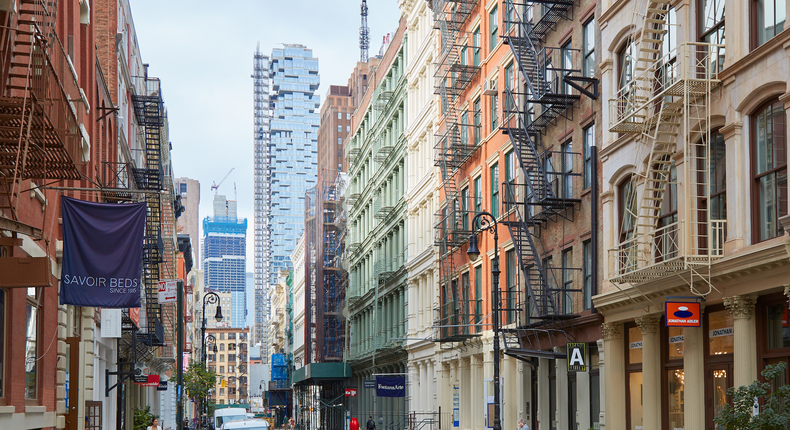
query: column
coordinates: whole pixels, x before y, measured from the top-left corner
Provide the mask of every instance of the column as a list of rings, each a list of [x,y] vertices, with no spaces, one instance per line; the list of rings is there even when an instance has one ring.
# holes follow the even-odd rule
[[[420,410],[424,413],[428,412],[427,405],[429,383],[428,379],[429,377],[427,364],[424,360],[420,364],[421,371],[420,374],[421,389],[420,394]]]
[[[416,363],[413,362],[408,365],[409,371],[408,379],[409,393],[409,412],[416,412],[419,405],[419,400],[418,396],[419,390],[419,372]]]
[[[459,363],[460,368],[459,377],[460,411],[460,420],[461,428],[466,429],[471,429],[471,408],[473,407],[471,393],[471,358],[460,358]]]
[[[556,416],[550,418],[557,421],[557,429],[575,428],[575,425],[571,426],[571,419],[569,416],[569,409],[567,406],[569,402],[567,359],[555,359],[552,364],[556,366],[556,406],[557,404]],[[564,347],[559,348],[555,348],[556,352],[564,352]]]
[[[483,426],[483,412],[485,403],[483,397],[483,384],[484,384],[482,375],[483,371],[483,359],[481,354],[474,354],[471,357],[471,421],[470,429],[474,430],[482,430]]]
[[[436,363],[434,359],[429,359],[429,374],[428,372],[429,391],[428,408],[430,412],[436,412],[437,410],[436,394],[437,382],[436,368]]]
[[[727,193],[727,208],[732,208],[731,213],[728,209],[728,215],[727,236],[725,243],[725,251],[740,249],[744,246],[744,237],[749,237],[751,231],[750,214],[750,206],[738,203],[750,201],[749,197],[751,180],[749,176],[749,169],[742,168],[741,161],[749,156],[749,145],[744,145],[742,133],[743,124],[738,121],[724,126],[720,130],[724,138],[727,153],[726,162],[726,170],[733,173],[727,175],[726,181]],[[728,49],[727,58],[730,58]]]
[[[602,324],[602,329],[604,340],[603,344],[606,352],[605,366],[601,364],[600,369],[606,373],[606,379],[601,374],[601,381],[604,381],[606,405],[604,423],[607,430],[626,430],[626,419],[625,370],[625,354],[623,341],[622,324],[618,322],[607,322]]]
[[[551,417],[549,405],[549,366],[553,365],[552,361],[542,358],[538,360],[539,363],[537,371],[538,387],[537,399],[532,400],[538,402],[537,409],[537,416],[538,430],[551,430],[551,422],[555,417]]]
[[[605,348],[603,339],[599,339],[597,342],[599,361],[599,388],[600,410],[598,419],[600,428],[600,430],[606,430],[605,418],[606,414],[606,393],[605,362]]]
[[[583,430],[591,428],[590,415],[590,385],[589,370],[586,372],[576,372],[576,388],[577,394],[576,403],[578,412],[577,412],[575,417],[571,417],[571,429],[576,429]],[[589,348],[588,353],[585,358],[589,364]]]
[[[734,296],[730,297],[725,297],[723,301],[725,306],[734,319],[734,373],[733,382],[735,387],[751,384],[757,379],[756,349],[756,325],[753,317],[755,308],[755,300],[749,296]]]
[[[416,316],[415,312],[417,301],[416,299],[417,295],[417,282],[411,278],[408,282],[408,315],[410,321],[416,321]],[[416,337],[416,332],[415,328],[416,324],[414,324],[409,326],[408,337]]]
[[[438,400],[438,404],[444,414],[451,411],[451,398],[448,394],[448,388],[450,376],[449,373],[449,367],[447,362],[439,362],[439,369]]]
[[[503,407],[501,415],[503,429],[516,429],[519,417],[516,388],[519,383],[516,370],[516,359],[505,354],[503,361],[503,369],[502,376],[503,392],[502,401]]]
[[[685,327],[683,331],[683,341],[684,389],[684,430],[705,430],[705,414],[699,412],[705,410],[705,357],[704,332],[702,327]]]
[[[661,421],[662,417],[661,410],[661,364],[660,341],[658,333],[658,326],[659,320],[657,316],[653,315],[645,315],[636,318],[635,321],[642,333],[643,349],[643,422],[644,430],[661,430]]]

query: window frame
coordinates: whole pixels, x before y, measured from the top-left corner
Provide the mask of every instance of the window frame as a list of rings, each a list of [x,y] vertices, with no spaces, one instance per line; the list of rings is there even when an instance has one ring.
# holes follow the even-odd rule
[[[573,313],[573,302],[572,291],[568,291],[573,289],[574,280],[573,271],[573,247],[569,247],[561,251],[561,260],[562,268],[561,273],[562,281],[561,289],[562,295],[562,310],[565,315],[569,315]]]
[[[517,256],[515,252],[515,248],[512,248],[504,251],[506,271],[505,282],[506,280],[505,291],[506,296],[505,301],[505,308],[510,310],[505,311],[503,321],[507,324],[516,323],[516,316],[515,311],[511,310],[516,308],[516,295],[518,291],[518,267]]]
[[[481,38],[481,30],[479,24],[472,32],[473,61],[473,67],[479,67],[481,63],[481,51],[482,47]]]
[[[587,77],[593,77],[595,73],[595,68],[596,64],[595,57],[595,17],[593,16],[585,22],[582,26],[582,76]],[[589,32],[592,32],[592,47],[588,52],[589,39],[590,35]]]
[[[480,324],[483,316],[483,302],[482,283],[483,279],[482,270],[482,265],[474,266],[475,290],[475,317],[474,323],[476,324],[475,329],[475,333],[482,333],[482,324]]]
[[[582,151],[583,149],[583,189],[585,190],[591,188],[592,184],[592,146],[595,146],[595,123],[593,122],[583,128],[582,132],[583,138]]]
[[[498,32],[499,28],[498,15],[498,6],[499,5],[495,4],[491,10],[488,15],[489,15],[489,53],[493,52],[494,48],[497,46],[499,37]]]
[[[489,168],[490,190],[490,207],[489,211],[495,218],[499,218],[499,206],[500,202],[499,195],[499,165],[498,161],[492,164]]]
[[[516,171],[515,151],[512,147],[504,154],[505,160],[505,179],[507,183],[511,185],[515,183]]]
[[[33,291],[33,296],[26,294],[25,307],[27,313],[28,307],[33,307],[36,312],[35,318],[36,322],[35,333],[35,348],[34,355],[39,361],[42,335],[42,313],[43,305],[42,303],[43,289],[35,287],[28,287],[26,293]],[[41,390],[42,386],[41,369],[37,361],[34,369],[35,375],[35,380],[34,385],[36,394],[32,397],[28,397],[27,374],[27,369],[25,368],[24,400],[26,405],[39,405],[41,401]],[[27,361],[28,337],[27,328],[25,334],[25,359],[23,362],[23,367]],[[26,316],[26,325],[28,324]]]
[[[588,310],[592,309],[592,266],[594,263],[592,260],[592,242],[590,238],[582,242],[583,259],[582,266],[582,276],[583,282],[582,286],[583,304],[583,310]]]
[[[573,199],[573,141],[570,139],[561,144],[561,169],[562,173],[561,178],[561,194],[562,198],[569,199]]]
[[[482,111],[481,100],[479,96],[473,101],[473,143],[475,146],[479,144],[481,140],[482,116]]]
[[[573,67],[573,41],[570,37],[566,42],[562,44],[560,48],[561,62],[561,72],[559,75],[560,82],[558,84],[561,94],[570,95],[573,93],[573,87],[564,80],[564,77],[569,76]]]
[[[761,233],[760,212],[762,207],[759,194],[759,180],[770,175],[778,175],[783,171],[787,181],[788,168],[787,159],[787,133],[786,129],[787,113],[782,102],[775,98],[762,104],[756,109],[752,113],[749,117],[750,123],[750,153],[752,154],[751,161],[751,191],[752,240],[754,244],[778,237],[782,235],[784,230],[779,222],[780,217],[787,214],[787,209],[784,214],[780,213],[781,209],[777,209],[776,216],[776,225],[777,229],[772,237],[762,238]],[[784,133],[784,157],[780,157],[784,164],[780,164],[757,174],[757,155],[758,117],[768,109],[773,109],[779,106],[784,112],[783,118],[785,122],[779,129]],[[787,182],[785,182],[785,192],[784,194],[785,204],[788,204],[787,197]],[[775,127],[772,123],[772,134]],[[781,191],[777,195],[781,195]]]
[[[750,3],[750,16],[749,29],[751,49],[755,49],[760,46],[766,43],[775,37],[785,29],[787,28],[787,11],[785,8],[785,13],[782,30],[776,31],[777,17],[777,2],[782,2],[785,0],[752,0]],[[765,37],[768,34],[764,34],[768,27],[760,27],[760,3],[769,3],[773,3],[773,10],[774,24],[772,28],[774,33],[769,37]],[[764,40],[760,40],[761,36],[766,38]]]
[[[467,231],[469,230],[469,200],[470,196],[469,191],[469,186],[467,185],[462,188],[461,193],[461,216],[462,230]]]

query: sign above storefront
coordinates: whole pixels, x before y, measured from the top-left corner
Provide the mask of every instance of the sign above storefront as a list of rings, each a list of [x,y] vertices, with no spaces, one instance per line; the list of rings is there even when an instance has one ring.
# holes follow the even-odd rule
[[[701,323],[700,312],[700,302],[669,302],[665,302],[666,327],[700,327]]]
[[[587,343],[574,343],[568,342],[566,346],[568,365],[568,372],[587,372],[587,367],[586,357]]]
[[[357,389],[353,388],[346,388],[345,391],[345,397],[356,397],[357,395]]]
[[[401,376],[376,376],[376,397],[405,397],[405,377]]]

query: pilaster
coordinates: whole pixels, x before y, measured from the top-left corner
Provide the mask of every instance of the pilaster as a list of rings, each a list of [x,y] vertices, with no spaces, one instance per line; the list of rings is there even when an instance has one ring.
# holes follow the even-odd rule
[[[600,366],[605,373],[606,379],[602,373],[600,381],[605,381],[604,385],[605,391],[605,429],[610,430],[626,430],[626,418],[625,407],[626,403],[625,388],[625,357],[622,322],[604,322],[602,326],[606,356],[605,363]]]
[[[733,382],[735,387],[739,387],[754,382],[757,378],[756,353],[756,326],[754,317],[755,305],[755,300],[749,296],[734,296],[730,297],[725,297],[723,301],[726,308],[729,313],[734,319],[734,375]]]
[[[642,364],[643,384],[643,430],[661,430],[661,421],[662,417],[661,408],[661,363],[660,342],[658,332],[659,318],[655,315],[644,315],[634,319],[642,334],[643,350]]]
[[[684,430],[705,430],[705,415],[698,412],[705,410],[705,357],[704,332],[702,327],[685,327],[683,331],[683,341],[684,391],[685,400],[684,411]]]

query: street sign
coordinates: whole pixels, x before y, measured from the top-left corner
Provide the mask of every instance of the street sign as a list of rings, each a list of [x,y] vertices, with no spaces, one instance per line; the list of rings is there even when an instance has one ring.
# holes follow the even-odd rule
[[[167,280],[163,281],[158,281],[158,303],[175,303],[177,296],[177,280]]]
[[[374,380],[364,380],[364,388],[369,389],[377,388],[376,387],[376,381]]]
[[[357,395],[357,389],[353,388],[346,388],[345,391],[345,397],[356,397]]]
[[[157,387],[157,391],[167,391],[168,385],[167,381],[163,381],[161,379]]]
[[[587,343],[574,343],[570,342],[566,344],[568,364],[568,372],[587,372],[587,367],[586,357]]]

